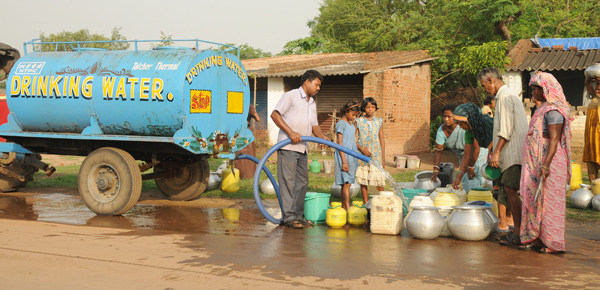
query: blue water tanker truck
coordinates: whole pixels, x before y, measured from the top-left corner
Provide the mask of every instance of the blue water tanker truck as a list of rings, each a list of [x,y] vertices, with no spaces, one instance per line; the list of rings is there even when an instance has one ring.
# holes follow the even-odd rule
[[[0,191],[13,191],[24,186],[38,169],[51,173],[53,168],[41,162],[39,153],[86,156],[80,168],[78,180],[79,193],[87,206],[96,214],[117,215],[127,212],[140,198],[142,180],[154,179],[159,190],[171,200],[191,200],[201,195],[207,187],[210,172],[208,158],[235,158],[235,154],[255,139],[246,123],[250,102],[248,77],[234,47],[200,40],[182,40],[193,43],[187,47],[164,46],[146,50],[137,49],[144,42],[134,41],[135,50],[108,50],[88,47],[88,42],[71,42],[42,43],[39,39],[24,44],[25,53],[13,66],[7,79],[6,96],[9,112],[6,123],[0,126],[0,136],[8,141],[0,145]],[[55,48],[51,51],[42,51],[49,45]],[[207,42],[211,48],[201,49]]]

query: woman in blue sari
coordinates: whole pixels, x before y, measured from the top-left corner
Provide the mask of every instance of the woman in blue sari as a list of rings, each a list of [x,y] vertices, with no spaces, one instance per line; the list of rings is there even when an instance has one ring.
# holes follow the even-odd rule
[[[436,137],[436,146],[434,156],[434,163],[432,180],[437,182],[437,177],[440,169],[439,166],[444,146],[457,154],[459,162],[458,167],[460,168],[462,163],[465,146],[465,131],[454,122],[454,117],[453,112],[456,108],[456,104],[448,104],[442,108],[444,124],[438,129]],[[457,178],[462,182],[462,186],[465,191],[469,192],[471,188],[481,187],[485,180],[481,175],[479,168],[485,163],[488,150],[485,148],[480,148],[477,143],[472,145],[475,147],[475,152],[478,152],[478,157],[473,167],[469,166],[467,172],[459,171]]]

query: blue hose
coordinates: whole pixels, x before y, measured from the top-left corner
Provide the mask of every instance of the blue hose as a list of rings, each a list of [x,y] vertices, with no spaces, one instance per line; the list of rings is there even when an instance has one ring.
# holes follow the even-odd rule
[[[265,209],[260,198],[259,189],[259,181],[261,170],[265,170],[269,176],[270,172],[264,166],[269,157],[276,151],[285,146],[291,143],[290,138],[277,143],[269,149],[258,163],[255,173],[253,183],[254,199],[260,211],[266,219],[276,224],[281,224],[284,219],[277,219],[271,216]],[[343,152],[368,163],[370,162],[370,158],[366,156],[333,142],[319,138],[310,136],[302,136],[300,140],[323,144]],[[276,190],[280,205],[281,207],[281,199],[279,193],[279,188],[274,182],[273,184]],[[282,217],[283,215],[283,209],[282,211]],[[272,183],[273,179],[271,179]]]
[[[266,166],[263,166],[262,169],[264,171],[271,182],[275,190],[277,198],[278,198],[280,207],[283,213],[283,209],[278,184],[275,179],[271,172],[270,172]],[[244,154],[237,156],[237,159],[245,159],[250,160],[258,164],[259,160],[255,157],[251,155]]]

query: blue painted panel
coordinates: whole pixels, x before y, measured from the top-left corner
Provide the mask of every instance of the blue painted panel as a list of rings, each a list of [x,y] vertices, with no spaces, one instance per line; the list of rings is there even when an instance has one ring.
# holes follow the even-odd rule
[[[50,133],[82,133],[87,127],[86,134],[92,135],[59,134],[66,138],[93,140],[97,138],[112,140],[121,135],[127,140],[137,140],[131,136],[140,136],[139,141],[153,141],[152,137],[172,137],[171,141],[195,153],[215,153],[239,150],[254,139],[250,131],[245,129],[250,97],[247,77],[241,61],[235,55],[211,50],[200,51],[196,50],[169,49],[148,51],[88,51],[66,52],[37,52],[27,54],[16,63],[7,82],[7,104],[14,118],[12,126],[1,126],[0,135],[9,136],[7,128],[21,128],[20,136],[32,136]]]

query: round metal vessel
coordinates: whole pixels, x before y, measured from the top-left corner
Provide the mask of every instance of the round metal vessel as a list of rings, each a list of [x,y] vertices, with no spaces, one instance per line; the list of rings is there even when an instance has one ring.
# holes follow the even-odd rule
[[[221,184],[221,179],[217,173],[215,172],[211,172],[210,175],[208,184],[206,189],[205,192],[208,191],[216,190],[216,189],[220,188]]]
[[[438,237],[442,232],[445,223],[443,218],[438,211],[440,208],[436,207],[422,206],[414,206],[405,219],[406,228],[409,234],[418,239],[433,239]]]
[[[433,172],[431,171],[421,171],[415,175],[414,186],[415,189],[424,189],[428,191],[429,193],[433,192],[436,188],[441,186],[441,182],[439,177],[435,183],[431,181],[431,177],[433,176]]]
[[[261,192],[264,194],[275,195],[276,193],[275,189],[271,181],[267,178],[261,183],[260,188]]]
[[[592,199],[594,196],[593,192],[590,190],[591,186],[586,184],[580,184],[580,188],[576,190],[572,193],[570,198],[572,206],[579,209],[586,209],[590,207],[592,203]]]
[[[461,240],[474,241],[485,240],[491,232],[493,228],[493,223],[492,219],[486,211],[487,207],[483,206],[469,205],[460,205],[458,206],[454,206],[454,211],[447,222],[448,228],[454,237]]]
[[[586,78],[593,79],[600,77],[600,64],[598,63],[593,63],[595,64],[591,64],[584,72],[585,77],[586,75]]]

